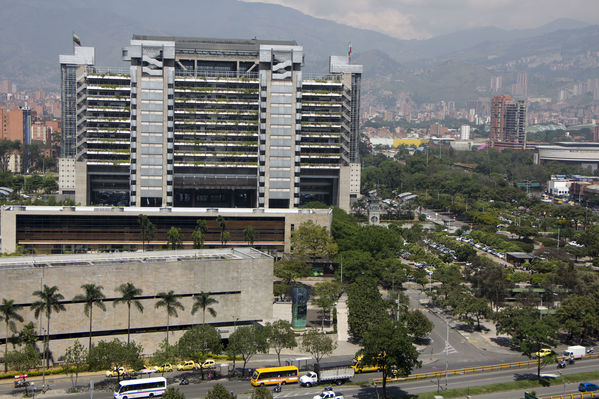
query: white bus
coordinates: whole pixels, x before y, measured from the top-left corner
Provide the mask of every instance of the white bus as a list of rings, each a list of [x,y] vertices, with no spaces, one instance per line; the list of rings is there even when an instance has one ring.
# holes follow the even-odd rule
[[[136,380],[121,381],[115,390],[114,395],[114,399],[126,399],[162,396],[166,390],[167,384],[166,379],[162,377],[156,377],[157,378],[134,379]]]

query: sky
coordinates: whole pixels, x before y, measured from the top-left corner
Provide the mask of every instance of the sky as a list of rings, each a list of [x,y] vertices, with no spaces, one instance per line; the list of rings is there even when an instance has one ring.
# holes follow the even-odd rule
[[[283,5],[297,10],[311,16],[330,20],[355,27],[377,31],[401,39],[424,39],[439,35],[481,26],[495,26],[507,29],[526,28],[533,28],[560,18],[570,18],[593,24],[599,24],[599,0],[417,0],[241,0],[247,2],[257,2]]]

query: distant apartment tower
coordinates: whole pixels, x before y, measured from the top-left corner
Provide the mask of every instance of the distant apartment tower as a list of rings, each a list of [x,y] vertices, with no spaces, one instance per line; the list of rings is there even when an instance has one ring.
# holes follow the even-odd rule
[[[491,79],[490,88],[491,86],[491,91],[495,93],[499,92],[502,88],[502,76],[492,76]]]
[[[599,142],[599,124],[596,124],[593,131],[593,141],[595,142]]]
[[[526,149],[526,113],[527,107],[525,101],[514,101],[510,95],[494,96],[491,102],[491,114],[490,143],[492,147],[499,149],[509,148],[522,149]]]
[[[528,96],[528,76],[527,72],[520,72],[517,76],[517,81],[512,87],[512,92],[514,96],[519,97],[526,99]]]
[[[69,173],[68,182],[75,190],[76,201],[86,205],[103,204],[143,206],[293,208],[310,201],[317,200],[349,210],[351,200],[359,196],[360,167],[359,154],[359,109],[362,66],[349,64],[348,57],[330,57],[329,74],[322,76],[310,76],[303,72],[303,47],[292,41],[209,39],[134,35],[129,46],[123,48],[123,58],[129,65],[121,70],[93,67],[93,53],[74,66],[61,57],[63,80],[73,78],[74,82],[63,82],[63,113],[67,118],[74,116],[74,134],[63,133],[64,157],[74,157],[72,167],[61,163]]]
[[[470,126],[468,125],[462,125],[460,128],[460,140],[469,140],[470,138]]]

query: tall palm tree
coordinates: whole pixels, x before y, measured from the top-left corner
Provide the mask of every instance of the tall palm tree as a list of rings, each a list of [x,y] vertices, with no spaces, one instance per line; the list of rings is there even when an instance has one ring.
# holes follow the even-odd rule
[[[14,321],[23,322],[23,318],[18,312],[18,306],[14,304],[14,300],[6,300],[4,297],[2,300],[2,304],[0,304],[0,321],[4,321],[6,326],[5,353],[4,359],[5,359],[8,351],[8,344],[9,329],[14,332],[16,331],[16,327]],[[7,364],[4,360],[5,368],[5,374],[7,371]]]
[[[178,301],[172,289],[168,293],[164,292],[158,292],[157,297],[161,299],[155,304],[155,308],[165,307],[167,315],[166,342],[168,346],[168,336],[169,328],[170,316],[178,317],[177,309],[184,310],[184,306]]]
[[[254,243],[255,235],[255,229],[252,225],[248,225],[244,230],[243,232],[244,238],[248,243],[251,247]]]
[[[121,297],[117,299],[113,302],[113,307],[120,303],[126,303],[128,307],[128,339],[127,343],[130,344],[130,321],[131,305],[134,304],[137,309],[142,313],[143,313],[144,308],[140,301],[135,299],[137,297],[142,295],[143,290],[134,286],[131,282],[129,282],[122,284],[114,290],[121,294]]]
[[[194,302],[191,313],[193,315],[201,308],[203,312],[203,316],[202,323],[205,324],[205,315],[207,309],[212,317],[216,317],[216,312],[210,305],[218,303],[216,299],[210,297],[210,294],[203,291],[201,291],[198,295],[193,297]]]
[[[35,317],[38,318],[41,313],[45,313],[47,320],[47,326],[44,349],[44,354],[45,360],[44,366],[47,367],[49,363],[49,360],[47,356],[49,349],[50,321],[52,312],[58,313],[66,310],[64,305],[60,301],[64,299],[64,296],[58,292],[58,287],[54,286],[50,287],[44,284],[42,290],[37,290],[33,292],[33,296],[39,297],[40,299],[31,304],[31,308],[34,312]]]
[[[106,308],[103,302],[105,296],[102,291],[103,287],[92,283],[88,284],[85,284],[80,287],[84,290],[84,294],[77,295],[72,299],[75,301],[82,301],[85,303],[84,310],[85,315],[89,317],[89,338],[88,351],[91,351],[92,337],[93,306],[95,305],[102,310],[106,312]]]

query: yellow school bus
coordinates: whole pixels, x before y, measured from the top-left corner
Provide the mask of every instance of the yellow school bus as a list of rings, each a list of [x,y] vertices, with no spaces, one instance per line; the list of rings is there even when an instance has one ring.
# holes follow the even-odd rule
[[[257,386],[282,384],[297,383],[298,381],[298,368],[294,366],[286,366],[282,367],[259,368],[255,370],[251,379],[251,385]]]

